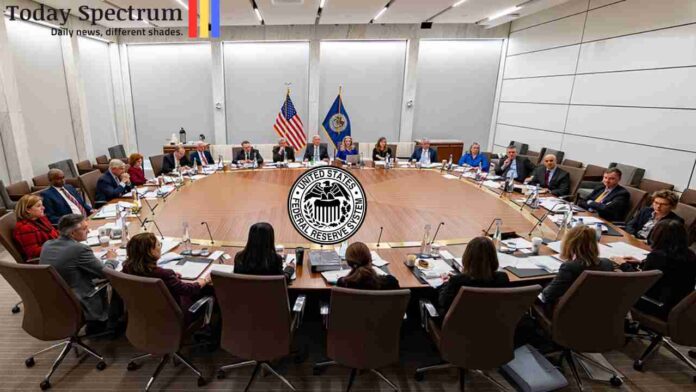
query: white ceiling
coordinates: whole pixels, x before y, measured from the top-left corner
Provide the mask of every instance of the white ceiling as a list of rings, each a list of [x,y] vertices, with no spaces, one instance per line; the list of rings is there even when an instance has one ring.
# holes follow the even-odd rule
[[[367,24],[387,4],[389,0],[326,0],[319,24]],[[315,24],[320,0],[302,0],[300,4],[276,4],[278,0],[255,0],[258,6],[265,23],[271,25]],[[386,24],[419,23],[433,17],[453,4],[458,0],[394,0],[390,7],[377,22]],[[462,4],[445,12],[433,19],[434,23],[472,23],[484,19],[492,14],[525,2],[525,0],[467,0]],[[250,0],[221,0],[221,25],[258,25],[259,23],[253,11]],[[138,8],[168,8],[177,7],[182,9],[183,22],[153,22],[160,27],[187,26],[187,11],[177,0],[107,0],[113,4],[125,8],[131,5]],[[113,8],[102,0],[36,0],[55,8],[73,8],[73,14],[77,14],[76,3],[97,8]],[[522,15],[531,14],[569,0],[536,0],[518,12]],[[144,23],[134,22],[102,22],[105,27],[144,27]],[[182,0],[186,5],[189,0]]]

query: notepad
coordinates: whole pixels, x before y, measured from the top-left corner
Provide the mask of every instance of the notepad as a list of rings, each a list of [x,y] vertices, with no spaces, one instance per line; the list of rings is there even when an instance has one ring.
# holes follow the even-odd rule
[[[372,264],[377,267],[381,267],[388,264],[389,262],[382,259],[376,251],[371,251],[372,260]]]
[[[174,252],[170,252],[168,253],[164,253],[156,263],[160,266],[167,264],[176,260],[180,260],[184,257],[179,254]]]
[[[165,237],[165,239],[161,241],[162,245],[161,246],[161,253],[164,254],[169,252],[180,244],[180,241],[169,237]]]
[[[325,271],[321,273],[322,277],[330,284],[336,284],[339,278],[347,276],[351,270],[349,269],[342,269],[344,270],[329,271]],[[377,275],[384,276],[382,275],[387,275],[385,272],[378,268],[373,266],[373,269]]]
[[[449,174],[444,174],[442,177],[445,179],[457,179],[460,177],[456,176]]]
[[[233,273],[234,271],[234,265],[222,264],[214,264],[210,266],[210,268],[209,272],[216,271],[226,273]]]
[[[636,258],[638,260],[642,261],[646,259],[649,251],[645,250],[623,242],[615,242],[607,245],[611,248],[611,252],[617,256],[621,256],[623,257],[627,256]]]

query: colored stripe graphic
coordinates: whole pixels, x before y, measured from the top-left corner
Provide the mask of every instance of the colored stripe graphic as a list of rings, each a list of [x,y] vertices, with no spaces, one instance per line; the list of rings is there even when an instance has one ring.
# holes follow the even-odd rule
[[[197,0],[188,0],[189,5],[188,12],[188,36],[191,38],[196,38],[197,36],[198,9]]]
[[[210,9],[210,0],[200,0],[200,11],[199,34],[199,38],[209,38]]]
[[[211,11],[211,37],[218,38],[220,37],[220,14],[221,10],[220,5],[220,0],[212,0]]]

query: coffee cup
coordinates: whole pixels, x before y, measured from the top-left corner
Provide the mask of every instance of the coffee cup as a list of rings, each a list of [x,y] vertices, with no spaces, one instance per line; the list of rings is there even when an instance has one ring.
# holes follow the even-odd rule
[[[407,267],[414,267],[417,257],[415,254],[410,254],[408,255],[407,255],[405,263]]]
[[[540,247],[543,242],[542,238],[538,237],[533,237],[531,243],[532,241],[532,251],[534,254],[538,254],[539,252]]]
[[[302,247],[297,247],[295,250],[295,261],[298,266],[301,265],[302,265],[304,256],[304,248]]]

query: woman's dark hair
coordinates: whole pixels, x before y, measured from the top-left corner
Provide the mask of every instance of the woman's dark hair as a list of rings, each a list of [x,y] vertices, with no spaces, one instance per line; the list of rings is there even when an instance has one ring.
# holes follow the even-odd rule
[[[381,149],[380,145],[382,141],[385,141],[386,143],[386,137],[380,137],[377,142],[375,146],[375,149],[378,151],[385,151],[389,148],[388,147],[385,142],[385,144],[384,149]]]
[[[369,249],[363,242],[355,242],[348,246],[345,257],[347,263],[351,268],[351,272],[342,279],[347,287],[354,287],[358,286],[367,289],[380,289],[380,284],[377,275],[373,269],[372,264],[372,257]]]
[[[269,223],[263,222],[259,222],[250,227],[247,243],[244,249],[240,253],[239,260],[243,263],[259,263],[259,269],[266,270],[271,270],[278,257],[275,248],[274,229]]]
[[[654,227],[650,234],[651,244],[652,249],[663,251],[670,255],[681,255],[686,254],[689,246],[688,235],[685,225],[677,220],[668,219],[659,221]]]
[[[498,270],[499,264],[495,247],[492,241],[488,237],[480,236],[473,239],[468,243],[462,258],[462,272],[472,278],[478,280],[492,280],[496,271]]]
[[[156,247],[158,242],[157,237],[152,233],[147,232],[134,235],[127,244],[127,259],[124,264],[124,266],[130,274],[141,276],[146,275],[153,271],[157,264],[157,259],[153,256],[151,251]]]

